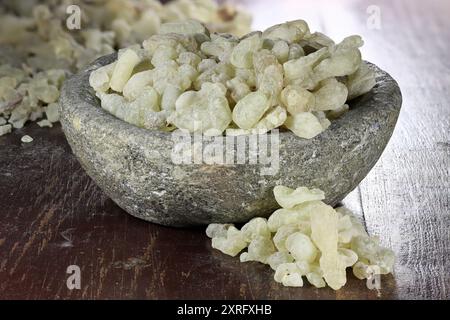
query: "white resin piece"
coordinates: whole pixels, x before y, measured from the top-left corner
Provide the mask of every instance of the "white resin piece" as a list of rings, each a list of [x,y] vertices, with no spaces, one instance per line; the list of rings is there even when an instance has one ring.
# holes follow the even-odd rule
[[[253,218],[239,230],[232,225],[226,224],[210,224],[206,232],[208,236],[212,238],[212,246],[225,253],[234,256],[246,248],[240,255],[240,262],[255,261],[267,264],[275,271],[274,280],[284,286],[301,287],[305,277],[311,285],[317,288],[322,288],[328,286],[335,290],[342,288],[346,283],[347,279],[346,272],[347,268],[352,268],[354,276],[361,280],[392,272],[395,260],[393,251],[380,246],[376,237],[369,237],[365,231],[363,225],[353,215],[349,210],[342,207],[336,210],[322,202],[324,195],[322,191],[315,189],[311,190],[305,187],[301,187],[294,190],[283,186],[276,186],[274,190],[275,198],[284,208],[275,211],[268,219],[262,218]]]
[[[249,33],[240,38],[229,34],[209,32],[209,25],[192,19],[181,21],[167,17],[158,22],[154,15],[150,14],[137,23],[141,34],[145,25],[159,32],[144,40],[142,46],[135,44],[121,49],[116,62],[93,71],[90,77],[90,84],[99,96],[103,94],[119,94],[128,102],[140,101],[141,108],[131,104],[128,112],[123,108],[118,109],[116,116],[125,121],[144,128],[179,129],[211,135],[232,135],[263,134],[280,127],[287,128],[295,135],[304,139],[312,139],[327,129],[332,122],[349,110],[347,101],[371,90],[375,83],[375,76],[366,63],[362,61],[359,49],[363,43],[359,36],[349,36],[336,45],[330,38],[320,33],[311,33],[305,21],[297,20],[275,25],[262,32],[257,31]],[[33,97],[46,103],[54,103],[59,97],[58,87],[52,83],[40,84]],[[122,41],[134,36],[130,23],[123,19],[117,19],[113,23]],[[13,77],[1,81],[5,82],[5,95],[11,96],[18,81]],[[155,107],[154,99],[150,99],[151,107],[144,108],[142,103],[149,95],[145,90],[155,90],[158,95]],[[93,39],[109,36],[90,32],[87,37],[91,46],[95,47]],[[13,118],[14,126],[21,127],[26,120],[18,113]],[[147,119],[155,119],[148,121],[159,125],[144,125]],[[116,107],[108,107],[102,100],[105,109],[117,109]]]

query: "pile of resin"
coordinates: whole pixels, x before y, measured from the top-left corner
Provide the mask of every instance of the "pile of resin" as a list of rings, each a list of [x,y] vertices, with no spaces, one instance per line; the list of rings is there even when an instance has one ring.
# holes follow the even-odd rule
[[[8,133],[14,128],[21,128],[28,121],[38,121],[39,126],[49,126],[59,120],[57,102],[62,82],[67,75],[76,72],[97,58],[113,52],[118,49],[141,42],[158,33],[163,23],[193,18],[206,24],[211,30],[242,35],[250,31],[251,19],[249,15],[229,5],[218,5],[212,0],[175,0],[163,5],[157,0],[98,0],[94,1],[72,0],[50,0],[44,1],[22,0],[4,0],[0,7],[0,135]],[[68,19],[73,22],[74,5],[80,9],[80,29],[69,29],[66,25]]]
[[[311,139],[329,127],[331,121],[348,110],[347,101],[368,92],[375,84],[375,76],[366,63],[362,61],[359,48],[364,44],[360,36],[351,36],[336,44],[328,37],[320,33],[311,33],[303,20],[292,21],[273,26],[262,32],[252,32],[241,38],[228,34],[212,33],[203,25],[193,20],[163,24],[158,33],[143,42],[143,46],[134,46],[120,51],[118,60],[91,73],[90,82],[101,102],[102,107],[117,117],[142,128],[167,130],[178,128],[207,135],[219,135],[225,133],[231,135],[263,133],[279,127],[287,128],[299,137]]]
[[[235,256],[240,253],[240,262],[257,261],[269,265],[275,271],[274,280],[286,286],[303,287],[303,276],[307,279],[309,283],[318,288],[328,286],[337,291],[346,284],[346,269],[351,267],[355,276],[359,279],[366,279],[378,275],[391,273],[394,265],[394,253],[389,249],[381,247],[377,238],[369,236],[360,222],[344,207],[334,209],[321,201],[326,197],[321,190],[301,187],[294,190],[283,186],[276,186],[274,190],[275,199],[282,208],[276,211],[267,219],[258,217],[251,220],[239,230],[231,224],[210,224],[207,228],[206,233],[212,240],[212,247],[230,256]]]

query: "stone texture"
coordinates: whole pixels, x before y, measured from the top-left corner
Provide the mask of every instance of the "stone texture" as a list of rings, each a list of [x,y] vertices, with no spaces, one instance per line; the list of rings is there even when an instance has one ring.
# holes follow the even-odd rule
[[[268,166],[259,164],[210,165],[202,164],[177,165],[170,159],[174,143],[170,133],[159,131],[150,131],[133,126],[116,118],[99,107],[99,103],[88,83],[88,78],[91,71],[114,60],[115,54],[100,59],[65,82],[60,101],[61,122],[68,141],[83,167],[99,186],[121,207],[133,216],[156,223],[171,226],[188,226],[205,224],[213,222],[244,222],[255,216],[268,216],[277,206],[271,190],[275,185],[280,184],[292,187],[303,186],[320,188],[326,192],[328,204],[335,205],[356,187],[378,160],[393,132],[401,107],[401,94],[398,85],[387,73],[372,65],[377,74],[377,85],[372,91],[352,101],[350,111],[332,123],[328,130],[311,140],[300,139],[288,131],[280,132],[279,171],[274,175],[261,175],[261,168]]]

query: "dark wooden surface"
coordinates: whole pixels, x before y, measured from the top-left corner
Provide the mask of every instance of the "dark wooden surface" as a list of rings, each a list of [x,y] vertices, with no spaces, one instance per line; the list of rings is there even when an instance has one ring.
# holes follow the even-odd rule
[[[203,229],[175,229],[158,226],[130,217],[107,197],[83,171],[72,154],[59,126],[49,129],[30,125],[0,139],[0,298],[51,299],[157,298],[336,299],[450,299],[450,243],[449,182],[450,64],[448,58],[450,50],[450,1],[377,1],[381,14],[381,30],[367,29],[367,6],[375,4],[371,1],[342,1],[279,1],[275,8],[272,1],[244,1],[255,16],[255,28],[262,28],[283,20],[304,18],[311,22],[312,30],[320,30],[338,39],[353,33],[362,34],[367,42],[363,50],[364,57],[388,71],[399,81],[404,97],[403,109],[393,137],[379,162],[357,189],[345,199],[344,204],[362,216],[369,232],[380,236],[382,243],[393,248],[398,257],[394,275],[383,277],[380,292],[368,290],[364,281],[355,280],[350,274],[347,287],[336,292],[329,289],[315,289],[307,285],[303,288],[284,288],[273,281],[271,268],[255,263],[243,263],[212,249]],[[81,269],[81,290],[69,290],[66,285],[66,267],[77,264]],[[25,133],[35,138],[31,144],[21,144],[20,139]]]

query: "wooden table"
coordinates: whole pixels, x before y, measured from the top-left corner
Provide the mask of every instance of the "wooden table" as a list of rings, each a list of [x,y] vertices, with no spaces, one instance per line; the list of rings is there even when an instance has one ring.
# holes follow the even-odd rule
[[[300,289],[282,287],[272,280],[273,273],[268,267],[255,263],[243,263],[212,249],[203,229],[173,229],[147,223],[131,217],[112,202],[86,175],[72,154],[60,127],[40,128],[33,124],[0,138],[0,298],[51,299],[159,298],[332,299],[446,299],[450,298],[450,253],[449,174],[450,64],[448,59],[450,50],[450,1],[376,1],[355,1],[278,1],[276,8],[273,1],[247,1],[246,5],[255,16],[255,28],[263,28],[280,21],[302,17],[311,22],[311,29],[325,32],[337,40],[352,33],[362,34],[366,42],[363,52],[365,58],[387,70],[399,81],[404,97],[403,109],[393,137],[379,162],[357,189],[345,199],[344,204],[362,216],[370,233],[379,235],[383,244],[393,248],[397,256],[394,276],[383,277],[380,292],[367,289],[364,281],[357,281],[350,274],[348,284],[343,290],[315,289],[308,285]],[[68,265],[78,265],[81,270],[81,289],[69,290],[66,285]],[[31,144],[21,144],[20,139],[25,133],[35,138]],[[380,9],[380,26],[374,18]]]

